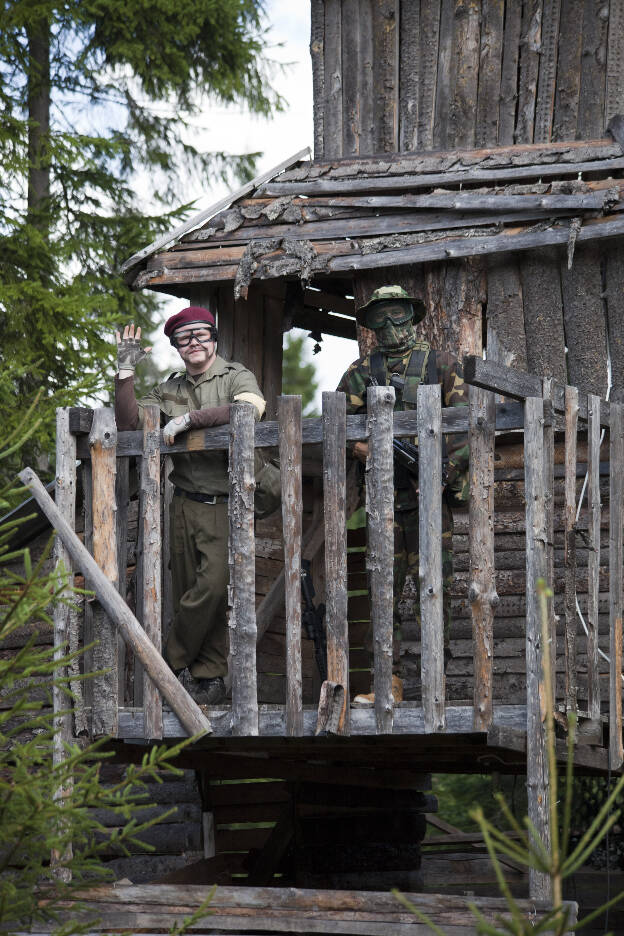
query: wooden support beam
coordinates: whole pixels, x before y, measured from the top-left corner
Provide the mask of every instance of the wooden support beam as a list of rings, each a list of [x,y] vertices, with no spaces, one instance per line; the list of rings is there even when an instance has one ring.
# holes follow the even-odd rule
[[[544,403],[543,439],[544,453],[544,501],[546,541],[545,545],[546,567],[545,574],[547,583],[553,594],[547,598],[548,628],[550,642],[551,685],[556,694],[556,672],[557,640],[554,604],[555,579],[554,560],[554,412],[552,403],[553,395],[553,382],[551,377],[544,377],[542,384],[542,392]]]
[[[115,509],[116,447],[117,432],[113,408],[97,408],[94,412],[89,440],[92,469],[93,557],[96,563],[116,589],[118,584]],[[93,677],[92,735],[117,735],[118,685],[119,673],[118,669],[117,636],[113,622],[107,615],[104,607],[96,598],[93,607],[93,623],[95,643],[92,658],[93,672],[100,674]]]
[[[599,672],[598,644],[599,636],[599,584],[601,549],[600,527],[601,513],[600,490],[600,413],[601,401],[597,395],[588,395],[588,506],[589,514],[588,537],[588,579],[587,624],[588,631],[587,646],[588,698],[587,703],[590,720],[600,719],[601,709],[601,694]]]
[[[524,446],[526,506],[526,627],[527,715],[527,772],[528,816],[546,848],[550,845],[549,811],[549,775],[545,748],[544,705],[545,690],[543,677],[541,623],[536,583],[546,577],[546,522],[544,480],[543,402],[540,396],[527,399],[525,405],[525,437]],[[530,896],[535,899],[551,900],[552,896],[550,877],[532,867],[529,871]]]
[[[368,540],[367,567],[370,577],[370,611],[373,634],[375,713],[377,733],[391,733],[393,724],[392,670],[393,650],[393,619],[391,611],[393,603],[394,513],[394,474],[392,444],[392,415],[395,402],[395,388],[370,386],[367,392],[367,419],[369,439],[369,450],[366,475],[366,508],[368,520]]]
[[[622,766],[624,759],[622,736],[622,645],[623,591],[624,481],[624,404],[614,402],[611,406],[610,447],[610,494],[609,560],[610,661],[609,762],[611,770],[617,770]]]
[[[186,691],[144,633],[143,629],[117,591],[60,513],[33,470],[27,467],[18,475],[25,486],[29,487],[33,496],[62,540],[77,567],[89,581],[110,618],[117,624],[133,651],[139,658],[152,678],[159,686],[163,694],[185,729],[191,735],[209,733],[211,729],[209,721]]]
[[[142,566],[143,574],[142,579],[143,599],[142,603],[143,625],[146,635],[160,654],[162,645],[161,618],[161,540],[160,517],[160,411],[158,405],[145,406],[143,412],[144,424],[143,429],[144,449],[141,467],[140,522],[142,526],[142,541],[143,547]],[[162,700],[158,688],[144,670],[143,703],[145,714],[146,739],[162,739]]]
[[[230,523],[230,652],[232,663],[232,718],[233,734],[240,736],[258,736],[257,670],[256,660],[255,564],[254,509],[254,407],[247,403],[236,403],[231,407],[229,468],[230,480],[229,517]]]
[[[329,681],[344,686],[344,701],[337,732],[344,734],[349,734],[349,647],[347,601],[346,484],[346,395],[340,392],[324,392],[322,397],[323,415],[323,497],[325,544],[326,592],[327,670]]]
[[[117,457],[115,486],[117,565],[118,587],[121,596],[126,600],[127,585],[128,549],[128,517],[130,498],[130,459],[126,457]],[[118,667],[120,676],[118,682],[118,696],[119,706],[123,708],[126,698],[125,687],[126,659],[126,645],[119,630],[117,636]]]
[[[302,482],[301,405],[301,396],[283,395],[278,397],[279,445],[282,493],[282,511],[284,555],[286,629],[286,731],[288,736],[300,736],[303,732],[301,636],[302,617],[301,608]]]
[[[576,533],[575,529],[576,511],[576,472],[578,416],[578,390],[574,387],[566,386],[565,391],[565,527],[564,554],[565,582],[565,660],[566,672],[565,699],[566,711],[576,713],[578,688],[577,681],[576,637],[577,624],[575,583],[576,577]]]
[[[495,608],[498,602],[494,561],[494,455],[495,433],[495,398],[493,393],[473,387],[469,395],[470,418],[470,433],[469,438],[471,495],[470,502],[469,545],[470,583],[468,592],[472,614],[474,661],[474,731],[487,731],[492,724],[493,708],[493,659],[494,647],[493,624]]]
[[[426,732],[444,731],[446,725],[443,623],[442,556],[441,552],[442,536],[441,500],[442,492],[442,446],[440,385],[419,385],[417,393],[417,403],[419,454],[419,564],[422,648],[421,665],[422,695]]]

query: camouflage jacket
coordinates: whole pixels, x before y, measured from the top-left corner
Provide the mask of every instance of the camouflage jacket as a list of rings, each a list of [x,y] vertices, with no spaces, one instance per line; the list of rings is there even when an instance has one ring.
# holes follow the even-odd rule
[[[427,361],[425,383],[433,383],[432,371],[442,388],[442,403],[444,407],[468,405],[468,386],[464,383],[462,363],[450,353],[432,349],[424,342],[416,342],[413,348],[400,355],[383,354],[387,385],[393,373],[404,378],[413,351],[421,349],[429,352],[432,361]],[[448,457],[448,486],[455,500],[467,501],[469,496],[468,466],[469,456],[467,433],[446,436],[446,450]],[[366,392],[372,377],[371,354],[352,363],[341,379],[337,389],[345,393],[348,415],[366,413]],[[395,411],[416,408],[403,400],[401,392],[396,390]],[[401,496],[401,492],[397,491],[397,500],[415,500],[409,494]],[[417,437],[413,442],[418,443]]]

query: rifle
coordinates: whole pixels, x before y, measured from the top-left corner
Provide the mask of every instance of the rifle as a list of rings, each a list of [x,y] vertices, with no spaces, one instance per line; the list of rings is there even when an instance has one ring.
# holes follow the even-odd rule
[[[327,650],[326,633],[324,624],[325,610],[325,604],[314,605],[313,599],[315,592],[310,569],[310,560],[302,558],[301,563],[302,569],[301,573],[302,609],[302,622],[307,638],[313,640],[315,657],[319,674],[322,682],[327,681]]]

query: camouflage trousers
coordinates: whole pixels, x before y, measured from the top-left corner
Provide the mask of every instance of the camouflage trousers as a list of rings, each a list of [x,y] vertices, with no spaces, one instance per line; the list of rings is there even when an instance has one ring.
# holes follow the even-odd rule
[[[393,670],[398,673],[400,657],[401,637],[401,617],[399,606],[408,574],[418,586],[408,617],[415,618],[420,626],[419,535],[419,514],[417,506],[411,508],[395,509],[394,520],[393,614],[394,639],[393,644]],[[450,590],[453,578],[453,558],[452,545],[453,523],[452,511],[443,497],[442,502],[442,562],[444,647],[449,647],[451,623],[451,599]],[[372,653],[373,643],[372,629],[368,630],[366,648]]]

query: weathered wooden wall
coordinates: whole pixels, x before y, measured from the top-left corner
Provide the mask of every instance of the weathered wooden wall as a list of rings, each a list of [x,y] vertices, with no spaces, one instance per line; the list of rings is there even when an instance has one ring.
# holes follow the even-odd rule
[[[314,83],[315,159],[334,159],[375,154],[601,138],[611,117],[624,107],[624,0],[352,0],[312,0],[312,52]],[[568,382],[604,396],[607,387],[606,358],[607,322],[617,321],[622,290],[622,248],[615,246],[600,254],[590,249],[577,250],[572,271],[566,270],[564,252],[530,253],[518,259],[503,255],[487,269],[482,260],[430,264],[357,276],[354,286],[356,298],[363,299],[380,283],[398,281],[426,301],[430,313],[421,330],[435,345],[460,353],[479,353],[486,344],[489,357],[540,374],[566,379],[566,344]],[[620,360],[613,379],[621,394]],[[621,338],[620,326],[611,337],[612,349]]]

